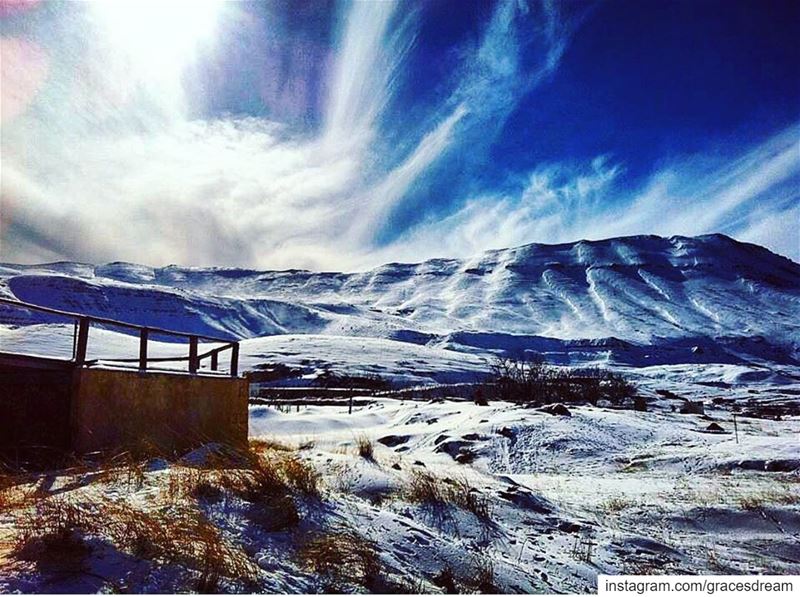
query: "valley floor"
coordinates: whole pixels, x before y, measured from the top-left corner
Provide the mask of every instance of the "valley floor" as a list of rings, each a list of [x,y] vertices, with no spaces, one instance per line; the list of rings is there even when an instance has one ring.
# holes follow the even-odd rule
[[[727,407],[706,408],[706,416],[678,414],[667,399],[653,402],[648,413],[579,406],[563,417],[498,401],[485,406],[455,400],[417,401],[376,400],[350,414],[341,407],[303,407],[285,413],[268,406],[251,407],[251,455],[221,455],[208,445],[177,462],[158,461],[116,463],[27,478],[6,478],[0,488],[0,592],[219,590],[302,593],[333,590],[366,592],[594,592],[598,573],[800,574],[800,418],[776,420],[738,417],[738,442]],[[713,421],[722,427],[723,433],[705,432]]]

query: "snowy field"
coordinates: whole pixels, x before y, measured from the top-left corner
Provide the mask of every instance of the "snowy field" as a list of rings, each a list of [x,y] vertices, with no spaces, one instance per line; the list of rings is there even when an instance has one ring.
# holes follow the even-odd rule
[[[247,584],[240,578],[219,578],[217,589],[280,592],[313,592],[323,590],[444,590],[451,570],[457,590],[505,592],[592,592],[599,573],[733,573],[798,574],[800,565],[800,419],[794,417],[779,421],[738,417],[738,443],[729,409],[708,408],[706,416],[676,414],[667,399],[653,403],[648,413],[576,405],[569,416],[557,416],[499,401],[486,406],[451,399],[428,402],[376,400],[348,415],[344,407],[301,407],[285,413],[268,406],[251,406],[251,439],[290,447],[290,453],[319,474],[319,496],[293,495],[300,520],[289,528],[272,532],[245,497],[227,493],[186,498],[218,529],[226,544],[238,549],[253,566]],[[0,535],[7,538],[0,591],[124,590],[160,591],[191,587],[203,575],[186,564],[158,565],[107,538],[93,536],[72,570],[56,573],[51,564],[15,558],[12,538],[19,511],[9,510],[0,515]],[[156,460],[146,464],[134,482],[130,472],[93,479],[91,473],[68,474],[43,481],[39,490],[90,509],[95,499],[146,511],[173,512],[167,497],[188,463],[171,464]],[[309,537],[351,531],[374,547],[378,579],[338,579],[335,574],[321,574],[303,556]],[[451,479],[456,492],[472,496],[477,514],[464,505],[420,501],[408,493],[418,479]],[[187,459],[202,470],[203,450]],[[722,426],[724,433],[704,432],[712,421]],[[364,445],[371,447],[372,456],[362,457]]]

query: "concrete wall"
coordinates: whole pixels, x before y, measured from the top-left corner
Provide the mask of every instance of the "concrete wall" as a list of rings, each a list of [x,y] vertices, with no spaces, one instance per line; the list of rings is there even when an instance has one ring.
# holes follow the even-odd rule
[[[71,411],[72,447],[78,454],[101,450],[152,446],[168,453],[185,451],[205,442],[221,442],[238,446],[246,445],[248,433],[248,380],[241,379],[111,370],[79,368],[73,371]]]
[[[30,364],[17,362],[13,366],[0,364],[0,453],[29,448],[53,448],[57,450],[68,450],[70,446],[70,381],[72,377],[72,369],[65,367],[46,367],[32,360]]]

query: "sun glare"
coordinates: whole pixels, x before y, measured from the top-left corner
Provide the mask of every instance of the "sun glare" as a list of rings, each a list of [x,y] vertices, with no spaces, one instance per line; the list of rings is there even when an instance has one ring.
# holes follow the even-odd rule
[[[92,3],[98,23],[113,46],[126,55],[132,66],[140,68],[151,75],[173,73],[187,62],[202,43],[206,43],[212,38],[224,0],[99,0]]]

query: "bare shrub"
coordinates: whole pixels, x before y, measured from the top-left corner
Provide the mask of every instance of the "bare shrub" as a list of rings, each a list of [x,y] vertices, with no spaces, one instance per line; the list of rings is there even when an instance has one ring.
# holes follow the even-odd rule
[[[438,574],[434,576],[432,580],[435,585],[443,589],[444,593],[449,594],[458,594],[459,592],[456,582],[454,571],[450,566],[445,566]]]
[[[353,583],[367,587],[373,586],[379,577],[381,568],[376,545],[353,529],[346,527],[309,535],[299,547],[297,551],[297,557],[303,566],[324,578],[332,590],[340,590]]]
[[[462,478],[453,480],[452,491],[453,503],[457,506],[472,513],[478,518],[482,520],[489,520],[491,516],[491,509],[489,500],[478,490],[471,485],[466,478]]]
[[[467,579],[465,579],[465,584],[484,594],[497,594],[501,592],[498,588],[495,582],[495,574],[492,560],[488,558],[476,557],[473,570]]]
[[[492,391],[495,398],[512,402],[532,404],[546,404],[558,402],[580,402],[587,401],[595,405],[601,399],[608,400],[614,404],[620,404],[636,395],[636,387],[620,375],[606,369],[594,368],[576,369],[547,365],[540,356],[535,355],[523,360],[504,358],[498,358],[492,366],[491,381],[486,390]]]

